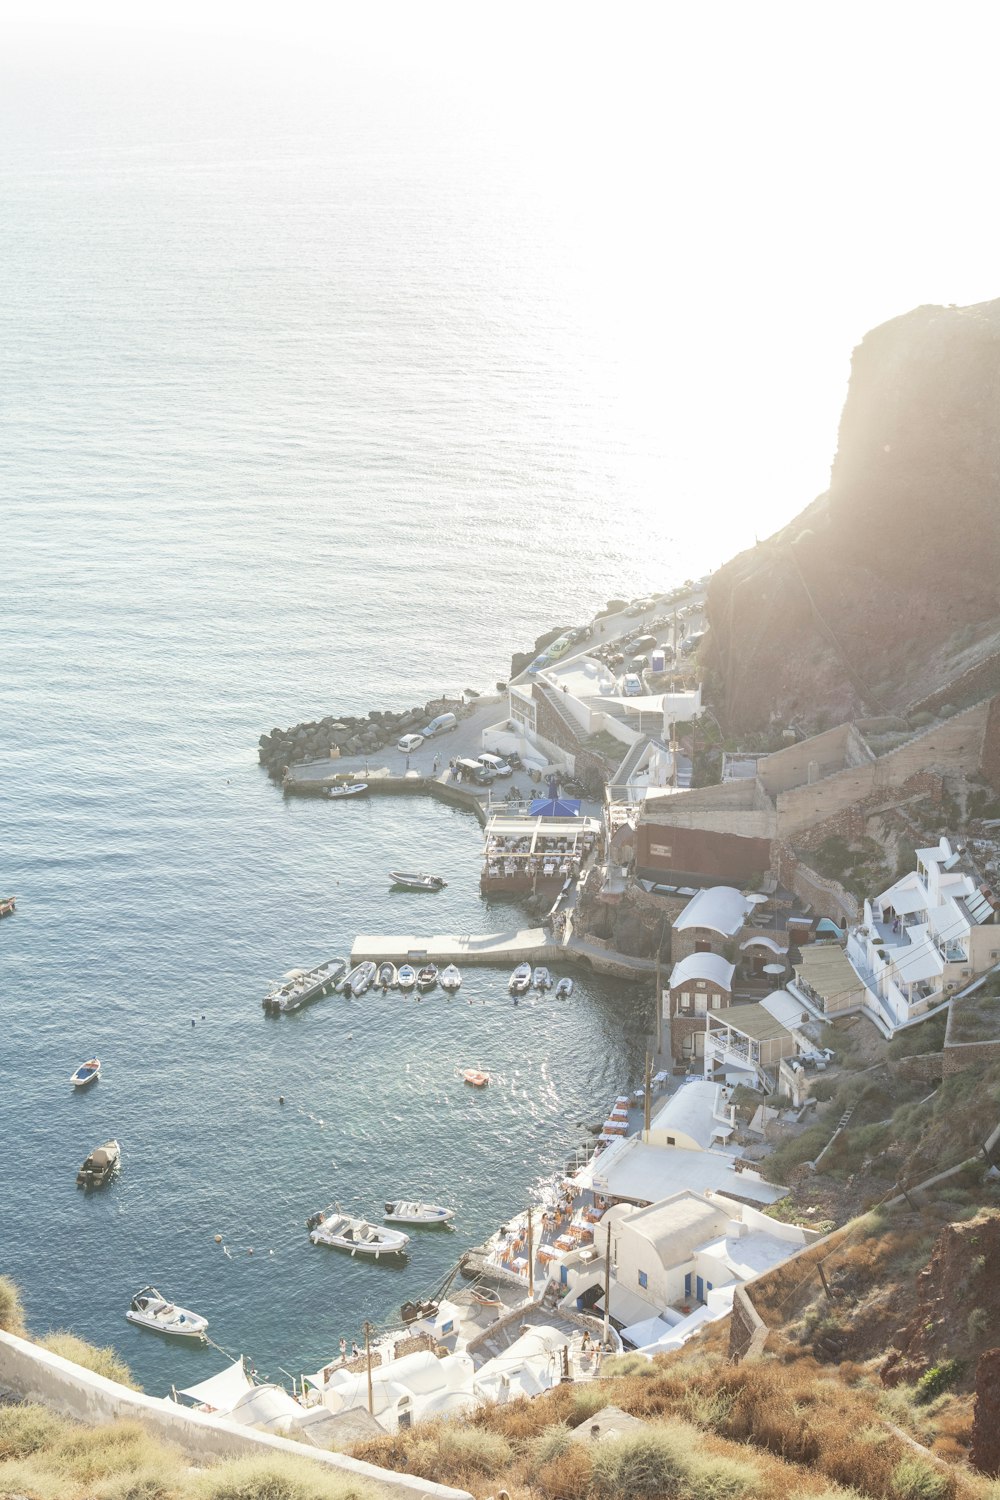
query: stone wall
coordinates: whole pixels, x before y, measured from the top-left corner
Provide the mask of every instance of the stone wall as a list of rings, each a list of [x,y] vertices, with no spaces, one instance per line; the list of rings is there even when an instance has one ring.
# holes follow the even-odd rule
[[[179,1447],[196,1463],[248,1455],[259,1457],[287,1454],[312,1460],[350,1480],[369,1481],[377,1494],[401,1500],[472,1500],[468,1493],[412,1476],[388,1471],[339,1453],[310,1448],[297,1441],[262,1432],[129,1389],[9,1333],[0,1331],[0,1388],[22,1400],[40,1403],[64,1416],[93,1425],[121,1418],[134,1418],[160,1439]]]
[[[586,783],[603,785],[613,769],[602,758],[583,746],[581,733],[567,712],[556,708],[540,684],[532,683],[532,697],[535,705],[537,734],[573,757],[573,775]]]
[[[862,736],[852,723],[846,723],[787,748],[763,757],[758,764],[758,777],[770,796],[777,797],[781,792],[799,787],[808,782],[811,768],[815,768],[814,784],[844,770],[870,763],[875,757]]]
[[[743,1287],[738,1285],[734,1294],[730,1325],[730,1333],[728,1353],[729,1362],[735,1364],[761,1355],[768,1337],[769,1330],[758,1314]]]
[[[842,924],[845,919],[850,923],[858,921],[861,915],[858,901],[836,881],[822,876],[799,858],[789,845],[777,840],[772,847],[771,869],[781,884],[790,890],[816,913]]]
[[[841,837],[851,844],[865,837],[867,820],[881,814],[897,810],[910,804],[930,799],[935,805],[940,805],[944,790],[944,779],[939,773],[924,771],[915,774],[899,787],[876,790],[866,797],[841,809],[825,819],[795,833],[794,842],[801,849],[814,850],[831,837]]]
[[[1000,688],[1000,652],[992,652],[988,656],[948,682],[945,687],[907,706],[908,715],[920,712],[936,712],[941,708],[950,704],[957,706],[971,699],[981,699],[988,695],[996,694]]]
[[[1000,793],[1000,696],[990,700],[980,759],[980,770],[995,792]]]
[[[888,1060],[887,1065],[891,1073],[906,1080],[931,1083],[941,1081],[944,1071],[944,1052],[939,1052],[912,1056],[894,1060]]]
[[[943,1076],[947,1078],[970,1068],[1000,1060],[1000,1039],[962,1043],[946,1043],[942,1054],[943,1062]]]
[[[700,1033],[703,1037],[706,1030],[706,1018],[685,1014],[678,1014],[671,1017],[669,1030],[671,1055],[676,1063],[681,1063],[687,1060],[683,1044],[688,1038]],[[692,1055],[698,1056],[696,1043]]]

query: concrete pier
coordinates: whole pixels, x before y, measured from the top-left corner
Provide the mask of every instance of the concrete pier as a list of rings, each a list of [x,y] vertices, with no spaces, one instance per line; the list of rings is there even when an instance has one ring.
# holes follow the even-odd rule
[[[411,935],[391,936],[359,935],[351,948],[351,965],[365,961],[419,964],[423,963],[516,966],[524,962],[535,964],[557,962],[567,956],[563,947],[541,927],[510,932],[480,935],[419,937]]]

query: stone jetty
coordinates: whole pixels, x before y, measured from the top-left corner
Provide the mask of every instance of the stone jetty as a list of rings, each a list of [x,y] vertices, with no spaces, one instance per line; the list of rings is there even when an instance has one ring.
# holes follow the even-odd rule
[[[280,780],[290,766],[331,757],[366,755],[395,744],[402,735],[419,731],[438,714],[451,711],[461,718],[472,711],[462,698],[442,696],[423,705],[399,712],[374,710],[364,717],[329,715],[318,721],[303,722],[287,729],[275,728],[259,737],[259,760],[273,778]]]

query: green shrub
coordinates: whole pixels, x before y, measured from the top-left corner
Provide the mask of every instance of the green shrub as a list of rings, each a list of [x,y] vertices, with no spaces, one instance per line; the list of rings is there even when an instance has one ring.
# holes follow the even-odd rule
[[[901,1500],[945,1500],[951,1489],[949,1476],[933,1469],[918,1457],[907,1458],[900,1461],[892,1473],[893,1492]]]
[[[135,1380],[128,1366],[111,1347],[96,1347],[66,1331],[58,1330],[50,1333],[40,1340],[41,1347],[110,1380],[136,1390],[142,1389]]]
[[[953,1386],[962,1373],[962,1365],[960,1361],[951,1359],[931,1368],[916,1382],[916,1399],[918,1404],[925,1405],[941,1393]]]
[[[570,1430],[564,1426],[555,1425],[538,1434],[530,1443],[529,1448],[533,1464],[539,1468],[553,1462],[562,1456],[574,1443]]]
[[[637,1353],[627,1353],[617,1356],[603,1363],[601,1369],[602,1376],[631,1376],[648,1377],[657,1374],[655,1367],[649,1359]]]
[[[255,1457],[230,1461],[205,1472],[197,1479],[193,1493],[201,1500],[363,1500],[371,1500],[373,1492],[368,1485],[352,1476],[336,1472],[308,1458],[293,1457],[289,1455],[263,1460]]]
[[[501,1435],[480,1427],[449,1425],[442,1426],[436,1438],[437,1449],[442,1461],[450,1466],[480,1471],[486,1474],[493,1474],[511,1462],[513,1455],[511,1447]]]
[[[688,1494],[689,1465],[682,1445],[670,1430],[650,1428],[647,1432],[624,1435],[611,1442],[599,1444],[592,1456],[592,1491],[604,1500],[663,1500]]]
[[[23,1458],[52,1446],[63,1433],[67,1424],[46,1408],[38,1405],[0,1405],[0,1461]]]
[[[26,1331],[20,1294],[14,1282],[5,1276],[0,1275],[0,1330],[21,1337],[25,1337]]]
[[[683,1491],[685,1500],[740,1500],[758,1494],[762,1489],[760,1476],[752,1464],[721,1457],[706,1458],[690,1455],[690,1472]]]
[[[989,1324],[989,1317],[987,1311],[981,1307],[974,1307],[967,1317],[967,1330],[970,1340],[975,1340],[982,1337],[987,1331]]]

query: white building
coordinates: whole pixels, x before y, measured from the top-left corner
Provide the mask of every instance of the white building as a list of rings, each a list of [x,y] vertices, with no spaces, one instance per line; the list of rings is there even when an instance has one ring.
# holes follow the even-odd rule
[[[873,899],[865,901],[863,921],[849,931],[846,955],[864,989],[862,1007],[887,1034],[921,1019],[945,1002],[951,993],[1000,960],[1000,940],[995,911],[970,860],[942,836],[938,846],[917,851],[917,867]]]
[[[648,1144],[690,1150],[707,1151],[726,1146],[735,1134],[735,1108],[729,1104],[729,1089],[707,1080],[693,1080],[685,1083],[667,1098],[651,1118],[649,1132],[643,1132],[643,1138]]]

